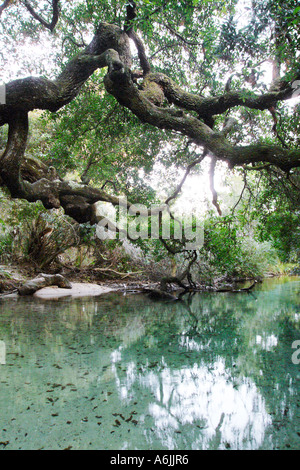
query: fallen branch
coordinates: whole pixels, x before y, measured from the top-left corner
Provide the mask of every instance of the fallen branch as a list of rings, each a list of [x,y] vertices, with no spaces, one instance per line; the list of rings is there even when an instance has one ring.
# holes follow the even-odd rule
[[[144,272],[142,271],[130,272],[126,273],[122,273],[117,271],[113,269],[107,268],[94,268],[94,271],[101,272],[105,274],[107,272],[111,272],[124,278],[128,277],[132,275],[141,274]]]
[[[61,274],[49,275],[45,274],[41,274],[33,280],[28,281],[17,289],[18,293],[22,296],[29,295],[33,295],[37,291],[45,287],[56,286],[60,288],[71,289],[72,287],[71,283],[65,278]]]
[[[221,288],[216,290],[216,292],[228,292],[233,293],[248,292],[253,289],[255,285],[256,285],[258,281],[256,279],[249,287],[245,288],[238,289],[226,288],[228,287]]]

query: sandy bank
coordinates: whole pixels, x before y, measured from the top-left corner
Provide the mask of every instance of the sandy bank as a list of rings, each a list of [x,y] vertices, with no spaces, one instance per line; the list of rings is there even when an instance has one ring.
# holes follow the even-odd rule
[[[112,288],[95,284],[85,283],[71,283],[72,287],[73,288],[69,289],[59,288],[55,286],[47,287],[41,289],[34,294],[34,297],[45,299],[53,300],[69,296],[75,298],[91,296],[96,296],[104,294],[112,291]]]

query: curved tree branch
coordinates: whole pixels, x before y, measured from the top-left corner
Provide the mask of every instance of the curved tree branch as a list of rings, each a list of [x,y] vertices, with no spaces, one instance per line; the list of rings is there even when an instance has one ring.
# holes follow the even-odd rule
[[[21,197],[31,201],[41,200],[46,208],[63,207],[66,213],[79,222],[97,222],[94,204],[98,201],[106,201],[118,206],[120,199],[103,191],[83,184],[62,181],[58,178],[45,177],[30,182],[23,179],[21,171],[26,147],[28,130],[28,112],[35,109],[49,110],[54,112],[74,99],[83,85],[96,69],[108,66],[108,72],[104,81],[106,90],[115,97],[118,102],[132,111],[141,121],[162,129],[178,132],[188,137],[196,144],[203,147],[216,158],[227,161],[232,166],[263,162],[275,165],[285,171],[300,166],[300,150],[291,150],[261,143],[245,146],[234,146],[225,138],[230,124],[220,133],[214,131],[199,119],[180,110],[161,106],[166,99],[171,103],[187,111],[194,111],[207,122],[207,118],[224,112],[232,107],[241,105],[259,109],[268,109],[272,103],[290,97],[290,89],[270,92],[260,96],[247,96],[240,92],[230,92],[218,97],[204,98],[185,92],[169,78],[160,73],[150,73],[144,68],[144,83],[140,89],[132,80],[129,36],[132,31],[131,26],[125,26],[127,32],[116,26],[101,22],[92,41],[85,49],[69,62],[60,75],[54,80],[33,77],[12,81],[6,85],[6,104],[0,105],[0,126],[9,123],[9,136],[6,149],[0,160],[0,175],[3,182],[11,192],[13,197]]]
[[[51,22],[46,21],[42,16],[37,13],[36,12],[31,5],[28,0],[24,0],[24,5],[32,16],[34,18],[46,28],[53,32],[58,21],[59,17],[59,0],[52,0],[52,18]]]
[[[202,155],[197,159],[192,162],[188,165],[186,170],[182,179],[176,188],[172,195],[171,195],[166,199],[165,204],[168,205],[171,201],[177,197],[181,190],[186,180],[186,179],[193,168],[198,164],[202,162],[202,161],[205,157],[207,153],[205,150]]]
[[[108,66],[110,71],[117,70],[131,66],[131,56],[128,36],[117,26],[101,23],[92,41],[87,47],[68,63],[62,72],[55,80],[51,80],[41,77],[31,77],[15,80],[6,84],[6,104],[0,104],[0,126],[9,122],[10,118],[16,110],[20,109],[27,112],[37,109],[47,110],[55,112],[75,98],[78,94],[82,86],[93,73],[96,69]]]
[[[200,120],[192,116],[174,112],[174,110],[155,105],[164,100],[161,96],[162,91],[160,86],[157,86],[155,100],[149,101],[149,95],[135,86],[131,78],[131,74],[128,70],[124,69],[124,71],[114,74],[107,74],[104,80],[107,91],[113,95],[122,105],[128,108],[142,121],[162,129],[176,131],[188,137],[196,144],[204,147],[213,154],[217,158],[228,162],[231,167],[258,162],[267,162],[271,163],[285,171],[289,171],[291,168],[300,166],[300,149],[284,149],[278,146],[261,143],[243,146],[236,146],[231,144],[222,133],[215,132]],[[274,94],[272,97],[268,96],[264,99],[276,99]],[[207,111],[210,115],[211,111],[206,105]],[[186,108],[186,102],[181,105]],[[148,74],[146,80],[150,79]],[[152,95],[154,91],[152,87]],[[277,93],[276,98],[279,99]],[[156,101],[154,105],[152,101]],[[211,107],[215,110],[215,106]],[[214,98],[209,99],[214,101]]]
[[[279,101],[290,99],[294,90],[288,83],[285,88],[281,90],[276,90],[260,95],[256,95],[247,91],[242,90],[234,91],[229,91],[224,94],[213,97],[204,97],[191,93],[185,91],[167,76],[161,73],[152,73],[147,78],[150,82],[151,80],[163,89],[165,95],[169,102],[189,111],[194,111],[198,113],[199,117],[204,119],[214,115],[222,114],[234,107],[243,106],[253,109],[262,110],[268,109]]]
[[[0,18],[1,16],[3,11],[8,7],[11,2],[11,0],[5,0],[1,6],[0,4]]]
[[[96,217],[94,204],[98,201],[105,201],[116,205],[120,204],[119,198],[111,195],[102,190],[95,189],[91,187],[77,183],[64,181],[56,177],[53,181],[48,177],[43,177],[31,183],[23,179],[21,173],[21,168],[26,147],[28,132],[28,115],[24,112],[15,113],[9,125],[9,134],[6,149],[0,160],[0,178],[7,187],[14,198],[24,198],[31,202],[41,200],[46,208],[57,208],[61,206],[65,209],[65,212],[79,222],[96,221]]]
[[[81,53],[69,62],[57,79],[53,81],[42,78],[30,77],[8,83],[6,87],[6,104],[0,105],[0,126],[7,122],[9,126],[9,135],[5,152],[0,158],[0,175],[2,181],[10,191],[12,196],[24,198],[31,202],[41,200],[46,208],[57,208],[61,206],[65,209],[65,212],[79,222],[97,222],[95,207],[96,201],[105,201],[116,205],[120,203],[119,198],[110,195],[104,191],[77,183],[67,182],[57,178],[43,177],[36,180],[27,181],[22,178],[22,174],[26,173],[26,168],[21,171],[23,165],[28,133],[28,112],[34,109],[47,109],[51,111],[57,110],[72,100],[79,92],[82,86],[92,73],[99,67],[108,67],[109,73],[114,74],[124,68],[125,63],[128,67],[131,62],[129,42],[127,36],[120,28],[101,23],[90,45]],[[112,45],[115,49],[108,48]]]
[[[148,61],[143,42],[138,35],[134,30],[134,21],[137,16],[137,12],[136,3],[132,0],[130,0],[127,6],[127,15],[125,21],[124,27],[124,31],[133,41],[137,49],[140,62],[142,70],[144,75],[146,75],[151,71],[150,65]]]

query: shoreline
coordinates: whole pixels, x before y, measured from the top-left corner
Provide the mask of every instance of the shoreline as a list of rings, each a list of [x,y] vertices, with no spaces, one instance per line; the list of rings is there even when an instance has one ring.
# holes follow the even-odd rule
[[[74,298],[99,296],[110,292],[135,293],[146,293],[152,290],[160,290],[160,283],[152,281],[149,279],[115,279],[111,278],[104,280],[98,280],[91,278],[86,271],[78,274],[71,271],[64,275],[71,285],[71,288],[64,288],[53,285],[39,289],[31,297],[46,300],[52,300],[70,297]],[[0,298],[15,296],[19,296],[18,289],[21,285],[31,280],[35,275],[32,266],[16,266],[0,265]],[[267,273],[262,278],[258,279],[248,278],[224,280],[221,285],[200,285],[192,292],[230,292],[235,286],[245,284],[255,281],[259,283],[265,279],[278,278],[285,276],[293,278],[293,274],[283,273]],[[170,287],[170,292],[179,291],[178,287],[174,288]]]
[[[78,298],[83,297],[90,297],[102,295],[113,291],[115,289],[105,286],[101,286],[97,284],[87,283],[71,283],[71,289],[61,288],[54,286],[45,287],[39,290],[33,294],[33,297],[46,300],[54,300],[66,297]]]

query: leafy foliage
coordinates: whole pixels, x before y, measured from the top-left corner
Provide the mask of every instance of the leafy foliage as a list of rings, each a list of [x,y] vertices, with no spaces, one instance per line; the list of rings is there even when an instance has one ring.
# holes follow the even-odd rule
[[[299,67],[299,8],[297,0],[258,0],[254,2],[199,0],[154,1],[140,0],[137,4],[139,12],[134,25],[145,44],[147,55],[154,71],[163,72],[187,90],[203,96],[215,96],[227,90],[243,90],[244,96],[267,91],[275,73],[283,74]],[[96,71],[83,88],[79,96],[57,113],[32,113],[30,117],[31,131],[28,153],[55,167],[61,176],[92,183],[112,194],[126,195],[133,202],[145,203],[164,202],[163,186],[176,189],[177,179],[168,169],[175,168],[175,172],[183,171],[195,158],[190,141],[174,133],[159,130],[142,123],[108,94],[103,85],[104,71]],[[243,169],[239,176],[245,186],[239,205],[233,210],[226,206],[225,216],[216,217],[215,213],[206,213],[206,243],[201,258],[205,266],[208,262],[220,275],[235,276],[261,274],[267,267],[267,259],[275,261],[274,247],[282,261],[299,262],[299,174],[296,170],[290,177],[269,167],[257,171],[252,168]],[[108,2],[91,0],[70,2],[62,0],[60,17],[54,33],[45,32],[40,23],[35,21],[20,1],[14,1],[2,14],[0,47],[6,80],[31,74],[56,75],[89,41],[100,22],[113,23],[123,27],[126,14],[126,0],[112,0]],[[269,111],[251,110],[241,106],[215,118],[214,128],[221,131],[228,116],[234,117],[240,124],[231,132],[229,139],[233,144],[261,142],[299,148],[299,105],[289,106],[282,104],[276,109],[277,125],[274,132],[274,116]],[[42,206],[18,206],[18,219],[36,218],[42,227],[45,215]],[[32,0],[32,6],[45,18],[50,19],[49,2]],[[14,241],[9,230],[1,239],[2,252],[11,252]],[[146,247],[144,241],[139,244],[158,259],[162,256],[161,246],[156,241]],[[0,151],[4,150],[8,130],[0,128]],[[39,60],[34,61],[24,53],[24,47],[32,47]],[[141,67],[133,46],[133,70]],[[15,222],[9,222],[1,216],[1,225],[12,226]],[[54,217],[50,224],[58,230],[58,221]],[[199,165],[196,169],[200,175],[203,167]],[[42,55],[43,46],[48,53]],[[40,212],[28,214],[27,210]]]

